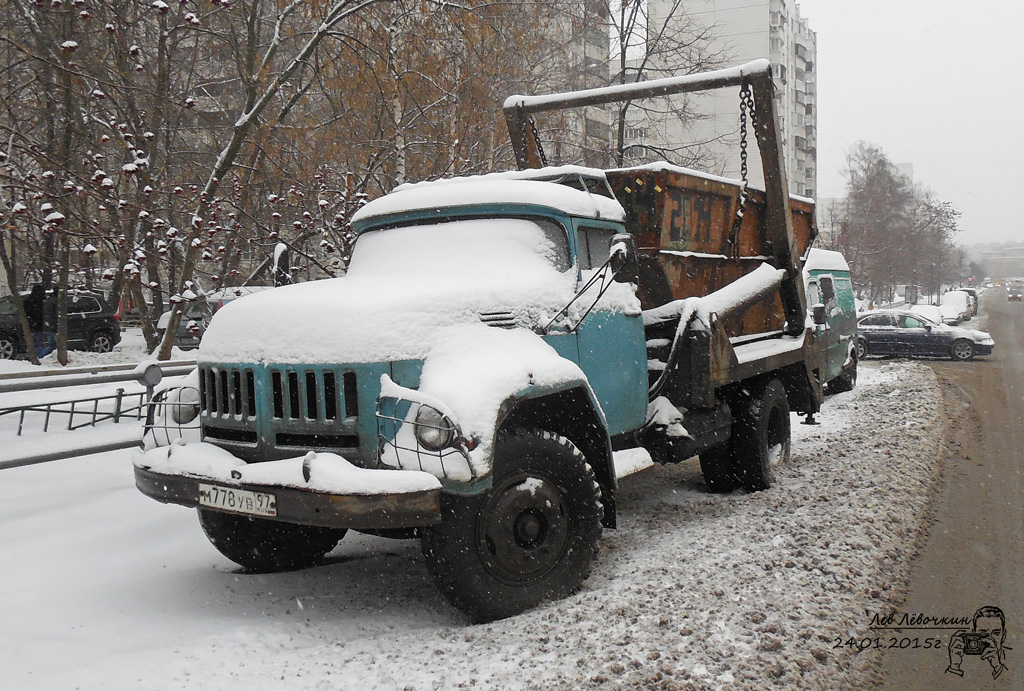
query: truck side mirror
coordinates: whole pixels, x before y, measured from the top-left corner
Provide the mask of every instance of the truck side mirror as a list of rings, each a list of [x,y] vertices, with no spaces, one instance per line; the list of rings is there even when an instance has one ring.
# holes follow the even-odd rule
[[[610,251],[610,263],[613,274],[613,281],[621,283],[636,283],[638,274],[638,259],[634,235],[627,233],[620,233],[613,236]]]
[[[819,326],[827,324],[827,316],[825,304],[819,303],[812,306],[812,315],[814,323]]]

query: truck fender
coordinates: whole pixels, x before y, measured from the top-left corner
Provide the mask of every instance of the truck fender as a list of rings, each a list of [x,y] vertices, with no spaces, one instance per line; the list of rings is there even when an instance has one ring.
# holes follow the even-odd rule
[[[535,428],[549,431],[567,438],[583,453],[594,472],[601,487],[604,516],[601,523],[608,528],[616,528],[616,511],[615,492],[617,485],[612,457],[612,449],[603,412],[589,385],[583,381],[557,390],[534,387],[507,398],[501,406],[495,432],[495,441],[501,432],[522,428]]]

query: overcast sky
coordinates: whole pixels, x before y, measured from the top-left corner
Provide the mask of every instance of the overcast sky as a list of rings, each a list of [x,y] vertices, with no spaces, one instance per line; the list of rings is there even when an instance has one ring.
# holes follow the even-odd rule
[[[859,139],[880,147],[894,164],[912,164],[914,179],[962,212],[960,243],[1024,241],[1024,222],[1018,201],[1024,189],[1024,151],[1020,136],[1024,106],[1024,0],[798,0],[801,12],[817,35],[818,111],[818,198],[845,196],[845,155]]]

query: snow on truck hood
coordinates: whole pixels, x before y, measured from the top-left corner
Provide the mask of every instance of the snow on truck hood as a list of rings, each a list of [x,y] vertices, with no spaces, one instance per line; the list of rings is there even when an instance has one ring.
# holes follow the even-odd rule
[[[441,329],[457,324],[479,324],[484,316],[502,325],[533,329],[543,317],[552,317],[572,299],[577,285],[576,268],[570,264],[564,229],[542,220],[502,218],[498,219],[468,219],[366,232],[359,236],[346,277],[293,285],[254,294],[226,305],[213,318],[199,348],[198,359],[202,362],[270,362],[284,364],[377,362],[422,359],[434,344]],[[639,310],[637,299],[627,284],[613,284],[601,301],[601,309],[616,311]],[[577,301],[573,309],[586,309],[590,303],[585,298]]]
[[[540,283],[529,280],[434,282],[428,287],[396,277],[346,277],[293,285],[254,295],[226,305],[215,316],[205,334],[197,356],[200,362],[272,362],[281,364],[374,362],[422,359],[431,348],[441,328],[462,323],[479,323],[481,314],[509,309],[553,313],[572,298],[575,278],[564,274],[561,281],[553,280]]]

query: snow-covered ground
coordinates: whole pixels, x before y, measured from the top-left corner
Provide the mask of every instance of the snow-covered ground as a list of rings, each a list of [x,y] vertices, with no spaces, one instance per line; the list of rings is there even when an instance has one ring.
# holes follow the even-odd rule
[[[122,339],[110,353],[95,353],[87,351],[75,350],[68,351],[69,367],[89,367],[118,364],[137,363],[150,357],[147,353],[145,341],[140,328],[128,328],[122,330]],[[27,360],[0,360],[0,374],[26,372],[59,370],[61,368],[55,351],[41,359],[40,366],[33,365]],[[187,360],[194,359],[195,351],[184,351],[175,347],[172,351],[172,360]]]
[[[4,689],[269,689],[630,688],[853,688],[871,676],[871,656],[833,647],[837,640],[865,634],[869,621],[864,611],[888,611],[897,600],[935,482],[940,430],[938,393],[930,369],[904,360],[864,362],[857,390],[829,398],[815,428],[794,423],[794,462],[771,491],[708,495],[695,464],[651,469],[625,481],[620,490],[620,529],[606,532],[593,573],[580,593],[509,620],[472,626],[435,591],[416,543],[349,534],[322,567],[281,574],[245,574],[208,545],[191,510],[150,501],[134,489],[130,450],[0,471],[0,667]]]

